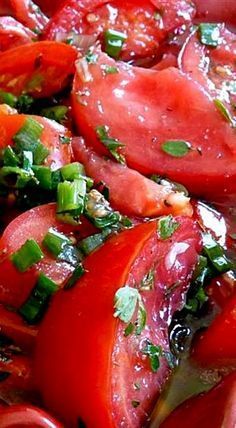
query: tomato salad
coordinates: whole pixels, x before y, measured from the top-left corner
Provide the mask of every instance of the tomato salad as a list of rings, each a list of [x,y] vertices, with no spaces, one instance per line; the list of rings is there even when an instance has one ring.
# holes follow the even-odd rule
[[[0,381],[0,427],[78,428],[223,428],[236,427],[236,109],[236,0],[127,0],[53,0],[0,0]]]

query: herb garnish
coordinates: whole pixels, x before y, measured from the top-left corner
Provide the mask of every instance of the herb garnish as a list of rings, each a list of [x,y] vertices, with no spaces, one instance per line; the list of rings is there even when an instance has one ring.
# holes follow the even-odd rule
[[[99,139],[104,146],[109,150],[111,154],[116,160],[118,162],[122,164],[126,164],[125,159],[123,155],[118,152],[118,149],[123,148],[125,145],[116,139],[109,137],[109,128],[105,125],[101,125],[103,126],[98,126],[96,129],[96,133]]]
[[[175,220],[174,219],[172,215],[167,215],[169,216],[163,217],[158,221],[158,229],[160,237],[163,240],[165,240],[171,237],[175,231],[179,228],[180,224],[180,223]]]
[[[191,147],[190,143],[182,140],[169,140],[162,143],[161,148],[163,151],[171,156],[176,157],[182,157],[188,154],[188,153],[191,149]]]

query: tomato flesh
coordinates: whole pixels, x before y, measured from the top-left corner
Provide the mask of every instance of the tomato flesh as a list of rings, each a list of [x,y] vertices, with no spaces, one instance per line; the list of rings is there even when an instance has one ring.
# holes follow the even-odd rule
[[[11,48],[29,43],[35,38],[35,34],[31,30],[24,26],[13,18],[11,17],[0,17],[0,51],[4,51]]]

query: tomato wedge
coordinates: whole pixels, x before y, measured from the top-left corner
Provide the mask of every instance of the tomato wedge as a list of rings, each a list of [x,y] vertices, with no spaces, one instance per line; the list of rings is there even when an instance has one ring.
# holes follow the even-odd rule
[[[169,186],[160,185],[145,177],[136,171],[127,167],[103,158],[97,155],[86,147],[83,139],[73,139],[73,147],[74,157],[85,165],[87,174],[93,178],[97,184],[101,182],[107,186],[109,190],[109,199],[114,208],[128,215],[143,217],[152,217],[171,213],[175,215],[181,214],[191,216],[192,212],[192,208],[188,198],[182,193],[176,192]]]
[[[14,18],[6,16],[8,17],[0,17],[0,51],[4,51],[11,48],[29,43],[35,38],[35,34],[29,29],[14,19]]]
[[[59,8],[64,2],[65,4],[65,0],[54,0],[53,2],[50,0],[36,0],[35,2],[47,16],[51,17]]]
[[[235,132],[216,108],[212,100],[204,92],[199,85],[185,76],[175,68],[171,68],[161,71],[132,67],[122,63],[116,63],[104,54],[97,52],[97,62],[93,64],[84,63],[85,59],[79,60],[73,88],[73,107],[77,126],[88,144],[92,145],[98,153],[105,154],[109,153],[98,138],[98,127],[106,127],[108,136],[125,145],[122,150],[127,162],[128,166],[146,174],[156,173],[184,184],[191,192],[211,198],[227,193],[236,193],[236,139]],[[165,152],[162,145],[170,141],[174,151],[174,155]],[[184,154],[175,156],[175,148],[184,145],[186,150]],[[111,74],[105,72],[114,66],[118,72]]]
[[[179,58],[179,65],[183,72],[188,74],[193,79],[202,85],[214,98],[219,99],[230,108],[232,114],[236,113],[233,107],[236,101],[236,35],[225,28],[225,24],[222,24],[218,26],[218,45],[214,47],[207,46],[201,43],[200,39],[199,30],[194,30],[183,46]]]
[[[105,48],[104,39],[104,33],[108,30],[114,30],[124,33],[126,38],[119,57],[126,61],[128,60],[133,61],[144,58],[151,60],[157,55],[159,44],[167,35],[169,31],[191,20],[195,12],[194,8],[190,1],[180,0],[137,0],[139,1],[130,0],[125,2],[104,0],[84,0],[78,3],[76,0],[69,0],[63,4],[61,9],[53,16],[48,25],[45,32],[45,38],[58,40],[59,36],[66,38],[66,35],[72,31],[80,35],[93,35],[101,41]]]
[[[13,16],[19,21],[35,32],[39,32],[43,30],[48,21],[48,19],[42,12],[38,6],[30,0],[9,0],[10,6],[12,9]]]
[[[161,428],[207,428],[211,427],[218,428],[234,428],[236,424],[236,411],[235,407],[236,393],[236,374],[234,373],[225,378],[220,384],[215,387],[209,392],[200,395],[195,398],[189,400],[180,406],[161,424]]]
[[[234,338],[236,333],[236,296],[234,293],[233,297],[224,304],[222,312],[217,316],[207,330],[203,332],[197,340],[193,349],[193,357],[203,365],[212,366],[210,367],[224,366],[228,364],[232,365],[236,365],[236,342],[231,338]]]
[[[51,166],[51,169],[55,170],[66,164],[71,162],[71,157],[70,132],[61,125],[56,122],[39,116],[19,115],[14,114],[12,115],[0,114],[0,149],[2,149],[9,145],[14,145],[13,136],[25,125],[26,121],[30,118],[40,123],[43,127],[42,134],[40,140],[49,150],[49,154],[44,163],[47,165]],[[69,144],[62,144],[63,137],[69,139]]]
[[[77,426],[78,419],[87,426],[96,427],[132,426],[136,428],[142,426],[169,374],[169,369],[165,357],[160,357],[160,366],[157,372],[151,371],[148,359],[142,351],[148,340],[162,347],[164,352],[169,352],[168,333],[168,324],[174,311],[182,307],[186,290],[201,247],[198,228],[190,218],[176,217],[179,227],[169,239],[163,240],[157,238],[157,222],[144,223],[113,237],[85,260],[86,273],[74,287],[66,291],[62,291],[56,295],[41,325],[36,348],[35,376],[46,406],[60,416],[67,426]],[[114,294],[122,286],[138,287],[150,269],[154,269],[154,285],[147,291],[140,291],[147,313],[147,325],[139,335],[131,334],[125,337],[124,332],[126,325],[113,316]]]
[[[11,406],[0,409],[0,420],[1,428],[28,428],[26,427],[33,428],[63,428],[61,424],[43,410],[33,406],[27,405],[11,405]]]
[[[228,24],[236,25],[236,19],[235,0],[214,1],[216,0],[193,0],[197,8],[197,17],[199,21],[216,22],[225,22]]]
[[[28,239],[33,239],[40,245],[42,245],[42,241],[48,231],[51,227],[67,235],[73,232],[80,233],[81,238],[94,233],[94,228],[85,218],[81,225],[75,227],[59,222],[56,218],[56,205],[53,203],[40,206],[32,209],[22,214],[12,221],[5,230],[0,241],[0,301],[11,305],[17,308],[23,304],[29,296],[30,292],[35,285],[39,272],[42,272],[56,282],[59,286],[63,286],[72,273],[74,269],[70,264],[64,261],[58,261],[44,250],[45,256],[42,260],[25,272],[19,272],[14,266],[10,259],[11,254],[18,250]]]
[[[75,50],[70,46],[62,43],[42,41],[10,49],[4,52],[0,53],[0,89],[19,95],[23,92],[31,95],[37,98],[44,97],[48,97],[62,90],[69,82],[70,75],[74,73],[74,62],[77,55]]]

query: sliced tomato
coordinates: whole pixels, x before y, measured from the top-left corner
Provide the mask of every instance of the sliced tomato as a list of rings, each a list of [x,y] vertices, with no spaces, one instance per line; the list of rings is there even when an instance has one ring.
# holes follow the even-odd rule
[[[0,53],[0,89],[19,95],[23,92],[31,95],[37,98],[44,97],[48,97],[60,91],[69,83],[69,79],[74,70],[74,62],[77,55],[75,50],[70,46],[62,43],[41,41],[10,49],[4,52]]]
[[[209,297],[210,302],[214,305],[216,305],[222,309],[225,305],[232,297],[236,292],[236,279],[232,271],[213,279],[210,283],[206,290]]]
[[[35,343],[35,339],[37,335],[37,329],[31,326],[26,325],[22,320],[22,318],[17,314],[4,308],[4,306],[0,305],[0,328],[1,334],[13,341],[16,346],[20,346],[21,349],[31,351]]]
[[[203,332],[197,340],[193,349],[193,357],[203,365],[214,367],[230,364],[231,365],[236,365],[236,344],[233,339],[236,333],[236,295],[234,294],[232,298],[225,303],[222,311],[214,320],[207,330]]]
[[[215,387],[209,392],[200,395],[187,401],[176,409],[161,425],[161,428],[207,428],[211,427],[218,428],[234,428],[236,425],[236,410],[235,406],[236,394],[236,374],[234,373],[225,378],[220,384]]]
[[[11,17],[5,16],[7,17],[0,17],[0,51],[4,51],[8,49],[13,48],[17,46],[26,44],[31,42],[37,36],[32,31]]]
[[[1,428],[28,428],[26,427],[33,428],[63,428],[62,425],[51,416],[43,410],[33,406],[29,405],[12,405],[7,407],[0,409],[0,422]]]
[[[65,4],[65,0],[54,0],[53,2],[50,0],[35,0],[35,2],[46,15],[50,17],[61,7],[64,2]]]
[[[225,22],[228,24],[236,25],[236,19],[235,0],[223,0],[219,1],[213,0],[194,0],[197,10],[197,17],[199,21],[213,22]]]
[[[44,248],[45,257],[37,264],[22,274],[15,268],[10,259],[11,255],[23,245],[27,239],[34,239],[40,246],[48,230],[52,227],[61,232],[70,235],[73,231],[76,233],[83,232],[78,235],[82,238],[89,234],[93,234],[95,229],[89,222],[85,220],[77,227],[70,226],[64,223],[60,223],[56,218],[56,208],[55,204],[46,204],[32,209],[22,214],[12,221],[5,230],[0,241],[0,301],[11,305],[18,308],[28,297],[37,280],[39,272],[42,272],[53,280],[62,287],[71,275],[74,269],[69,263],[57,261],[50,255],[46,253]]]
[[[236,35],[225,28],[225,24],[218,25],[218,46],[212,48],[201,43],[198,29],[194,31],[187,40],[183,47],[179,57],[179,64],[181,69],[193,79],[201,84],[214,98],[219,99],[230,108],[232,115],[236,114],[234,106],[236,102]]]
[[[149,179],[143,176],[138,172],[127,167],[103,158],[97,155],[85,146],[83,139],[73,139],[73,147],[74,157],[85,165],[87,174],[95,180],[95,184],[101,182],[107,186],[109,190],[109,200],[114,207],[125,214],[140,217],[152,217],[171,213],[175,215],[182,214],[191,216],[192,210],[189,200],[183,193],[173,191],[171,186],[160,185]]]
[[[16,393],[16,391],[33,391],[34,387],[34,381],[32,377],[32,359],[21,354],[16,351],[6,350],[8,351],[1,351],[0,366],[0,379],[1,395],[6,397],[8,393],[11,394],[13,389]]]
[[[10,6],[12,9],[13,16],[19,21],[26,26],[37,33],[42,31],[47,23],[49,19],[44,15],[40,9],[33,1],[29,0],[9,0]]]
[[[70,143],[66,144],[62,144],[63,137],[68,137],[69,139],[71,135],[69,131],[61,125],[54,121],[38,116],[20,115],[16,114],[12,115],[0,114],[0,149],[5,148],[6,146],[14,144],[13,138],[18,131],[23,127],[28,117],[31,118],[43,125],[42,135],[40,140],[49,150],[49,154],[45,161],[45,165],[50,165],[53,170],[55,170],[66,164],[71,163],[71,147]]]
[[[151,371],[148,358],[141,352],[148,340],[162,347],[163,351],[169,352],[168,332],[168,324],[174,311],[182,307],[185,293],[201,246],[198,228],[190,218],[176,217],[179,227],[171,237],[164,241],[157,238],[157,222],[144,223],[113,237],[85,260],[86,273],[72,289],[58,293],[41,325],[37,342],[35,372],[38,387],[42,394],[47,407],[60,416],[66,425],[75,427],[78,419],[87,426],[96,427],[132,426],[136,428],[142,426],[169,374],[169,369],[165,357],[160,357],[160,367],[156,373]],[[138,337],[133,333],[125,338],[124,334],[125,324],[113,316],[114,295],[119,288],[127,285],[139,288],[144,276],[153,269],[154,275],[154,283],[148,291],[140,291],[147,313],[147,325]]]
[[[93,35],[97,38],[104,44],[104,32],[107,30],[114,30],[123,32],[127,38],[122,48],[120,57],[124,60],[129,60],[134,61],[141,58],[153,59],[157,53],[160,41],[164,39],[168,33],[178,26],[190,21],[195,11],[193,6],[190,1],[180,0],[139,0],[137,1],[131,0],[124,2],[104,0],[84,0],[78,3],[76,0],[69,0],[63,4],[61,9],[56,13],[50,21],[46,29],[45,38],[57,40],[57,36],[65,36],[72,31],[84,35]]]
[[[123,150],[128,166],[146,174],[156,173],[184,184],[192,192],[213,198],[217,195],[236,192],[236,139],[235,132],[216,108],[212,100],[205,93],[198,84],[189,79],[176,69],[172,68],[161,71],[128,66],[122,63],[117,63],[102,53],[98,54],[98,58],[95,64],[85,64],[83,59],[78,61],[73,90],[73,107],[77,126],[88,144],[92,145],[100,154],[107,154],[103,144],[99,141],[96,131],[97,127],[107,125],[109,137],[116,139],[124,145]],[[180,140],[191,144],[191,149],[181,157],[175,157],[163,151],[162,144],[173,139],[174,143]],[[118,73],[106,74],[106,67],[115,67]]]

